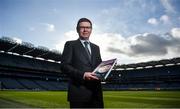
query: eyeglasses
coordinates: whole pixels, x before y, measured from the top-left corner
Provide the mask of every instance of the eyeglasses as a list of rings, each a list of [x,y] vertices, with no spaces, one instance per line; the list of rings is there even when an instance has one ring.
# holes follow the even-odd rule
[[[82,26],[81,26],[80,25],[79,29],[92,29],[91,25],[90,27]]]

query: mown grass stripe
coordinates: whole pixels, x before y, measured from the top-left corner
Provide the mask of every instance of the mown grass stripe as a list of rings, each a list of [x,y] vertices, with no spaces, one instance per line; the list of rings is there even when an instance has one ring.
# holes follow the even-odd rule
[[[104,96],[105,108],[154,108],[180,108],[180,92],[178,91],[104,91],[103,94]],[[6,108],[9,106],[10,108],[15,107],[23,107],[32,108],[36,107],[37,108],[69,108],[69,104],[67,101],[67,92],[63,91],[41,91],[37,92],[29,91],[0,91],[0,99],[1,97],[0,103],[0,107],[2,107]]]

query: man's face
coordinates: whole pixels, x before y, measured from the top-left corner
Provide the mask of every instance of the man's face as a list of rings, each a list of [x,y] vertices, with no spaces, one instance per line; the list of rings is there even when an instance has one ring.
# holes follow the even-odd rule
[[[84,40],[88,40],[92,31],[92,27],[90,23],[88,22],[81,22],[79,25],[79,29],[78,33],[80,38]]]

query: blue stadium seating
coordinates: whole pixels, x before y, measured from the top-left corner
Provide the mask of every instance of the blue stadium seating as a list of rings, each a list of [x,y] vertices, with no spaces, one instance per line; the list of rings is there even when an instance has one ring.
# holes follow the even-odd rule
[[[118,90],[130,89],[130,90],[134,89],[135,90],[172,90],[179,90],[180,88],[180,65],[175,65],[171,66],[168,66],[156,67],[140,69],[126,70],[116,70],[112,71],[108,79],[105,89],[107,90],[109,86],[109,90],[113,88],[108,85],[109,84],[112,86],[114,86],[114,90],[115,88],[116,90],[118,85]],[[112,85],[113,84],[117,84],[117,86]],[[122,76],[119,76],[120,75]]]

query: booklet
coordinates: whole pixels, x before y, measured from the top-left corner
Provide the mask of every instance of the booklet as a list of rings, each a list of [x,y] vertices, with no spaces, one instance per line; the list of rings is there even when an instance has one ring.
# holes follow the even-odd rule
[[[105,60],[107,61],[102,61],[96,68],[93,72],[94,73],[95,73],[98,78],[102,81],[105,81],[110,73],[112,69],[117,62],[117,61],[116,57],[115,59]]]

